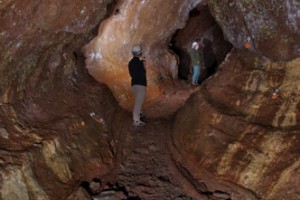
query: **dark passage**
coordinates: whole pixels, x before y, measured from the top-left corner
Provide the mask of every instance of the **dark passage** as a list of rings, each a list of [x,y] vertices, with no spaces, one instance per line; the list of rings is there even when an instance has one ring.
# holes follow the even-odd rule
[[[201,70],[200,75],[198,82],[200,83],[210,76],[214,74],[217,70],[219,65],[221,64],[232,47],[232,45],[223,38],[223,33],[222,31],[211,14],[208,6],[203,4],[199,4],[196,8],[191,11],[186,25],[183,29],[179,29],[174,35],[171,42],[170,50],[177,54],[179,58],[178,78],[190,81],[192,75],[192,71],[190,68],[190,60],[188,52],[191,48],[192,41],[203,41],[203,44],[199,51],[203,55],[204,59],[204,66],[201,66]]]

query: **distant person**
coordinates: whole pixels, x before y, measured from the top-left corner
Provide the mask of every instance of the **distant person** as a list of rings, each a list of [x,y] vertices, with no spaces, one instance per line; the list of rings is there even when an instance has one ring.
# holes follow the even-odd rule
[[[197,41],[195,41],[192,43],[192,47],[190,51],[189,50],[189,54],[191,61],[192,73],[192,77],[191,84],[194,85],[199,85],[198,82],[198,81],[200,74],[201,67],[200,65],[201,61],[201,57],[198,50],[200,45],[199,44]]]
[[[133,110],[133,125],[136,126],[142,126],[146,124],[144,119],[144,115],[142,113],[142,107],[146,93],[147,81],[146,76],[145,61],[142,56],[142,47],[138,44],[133,46],[132,51],[133,57],[130,61],[128,65],[129,71],[129,73],[131,77],[131,86],[134,96],[135,100]]]

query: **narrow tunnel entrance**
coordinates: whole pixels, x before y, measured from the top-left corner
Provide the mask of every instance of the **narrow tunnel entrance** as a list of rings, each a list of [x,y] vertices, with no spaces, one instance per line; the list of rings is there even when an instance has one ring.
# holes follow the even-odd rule
[[[193,41],[198,41],[203,43],[199,49],[199,53],[203,55],[203,60],[204,66],[201,66],[201,70],[200,75],[198,82],[200,83],[216,72],[220,64],[221,64],[232,47],[232,45],[224,39],[222,31],[211,14],[209,9],[207,5],[200,4],[192,10],[189,14],[189,18],[186,25],[183,29],[179,29],[174,35],[171,41],[170,50],[177,54],[179,61],[178,78],[187,80],[189,83],[192,75],[192,71],[190,68],[190,58],[187,52],[191,49],[191,45]]]
[[[133,141],[128,144],[124,145],[123,156],[127,158],[122,161],[122,167],[119,172],[113,180],[107,184],[96,179],[91,182],[82,182],[81,187],[85,189],[88,194],[94,199],[100,199],[104,198],[133,200],[146,199],[159,199],[152,197],[169,195],[169,199],[191,199],[195,191],[198,192],[196,196],[206,196],[207,198],[216,197],[216,194],[229,200],[230,195],[217,191],[208,191],[205,189],[201,190],[193,187],[188,189],[191,193],[185,191],[185,188],[178,184],[179,180],[182,181],[180,172],[175,171],[170,173],[169,168],[169,159],[164,158],[163,150],[168,154],[168,149],[164,146],[165,142],[158,145],[158,141],[164,142],[160,136],[165,134],[157,134],[153,137],[152,131],[158,132],[158,127],[169,127],[169,125],[164,125],[160,124],[154,128],[143,129],[143,135],[136,134]],[[187,80],[191,74],[189,71],[189,60],[188,51],[193,40],[203,40],[203,51],[205,67],[202,71],[199,80],[201,82],[211,75],[215,73],[220,63],[222,63],[225,57],[231,48],[231,44],[225,41],[221,30],[213,18],[207,6],[198,6],[190,12],[186,26],[182,29],[177,31],[173,37],[171,43],[170,49],[179,56],[179,69],[178,78]],[[179,175],[180,179],[175,179],[173,175]],[[165,133],[166,130],[162,129],[160,133]],[[181,99],[182,93],[178,93]],[[136,148],[139,151],[135,152]],[[189,179],[185,181],[192,181]],[[182,177],[185,180],[185,176]]]

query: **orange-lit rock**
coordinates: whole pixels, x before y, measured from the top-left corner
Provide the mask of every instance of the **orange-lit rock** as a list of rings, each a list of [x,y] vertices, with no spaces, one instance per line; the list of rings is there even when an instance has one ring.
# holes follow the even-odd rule
[[[146,63],[148,84],[147,95],[145,106],[145,113],[149,116],[155,117],[164,116],[174,113],[184,102],[191,92],[185,85],[177,81],[178,69],[177,59],[174,54],[171,54],[168,49],[168,44],[176,30],[184,27],[192,4],[196,4],[197,1],[187,1],[181,0],[175,1],[171,0],[163,1],[137,1],[132,0],[121,2],[116,8],[114,14],[100,25],[98,36],[84,47],[87,68],[92,76],[100,82],[104,83],[110,88],[120,105],[130,111],[133,104],[133,98],[130,86],[130,78],[128,72],[128,63],[132,56],[131,51],[132,46],[138,43],[143,46]],[[182,100],[177,107],[170,109],[165,109],[173,98]],[[154,10],[160,10],[163,12],[154,12]],[[176,95],[180,92],[180,96]]]

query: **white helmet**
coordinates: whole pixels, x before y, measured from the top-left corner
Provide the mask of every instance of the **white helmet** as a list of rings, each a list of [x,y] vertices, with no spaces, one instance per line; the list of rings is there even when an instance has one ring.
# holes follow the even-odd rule
[[[198,42],[194,41],[192,44],[192,48],[195,48],[198,44]]]
[[[138,44],[136,45],[134,45],[132,49],[132,54],[135,56],[137,56],[141,54],[142,52],[142,47]]]

